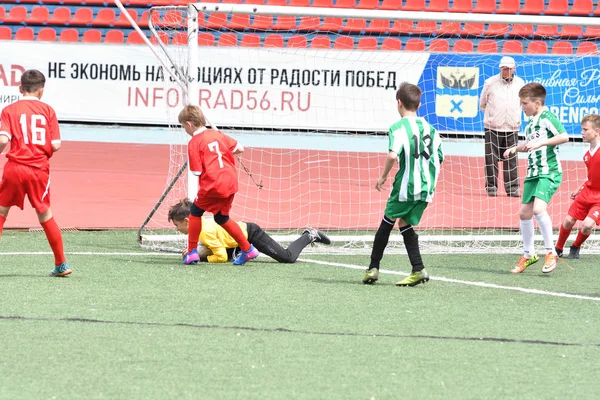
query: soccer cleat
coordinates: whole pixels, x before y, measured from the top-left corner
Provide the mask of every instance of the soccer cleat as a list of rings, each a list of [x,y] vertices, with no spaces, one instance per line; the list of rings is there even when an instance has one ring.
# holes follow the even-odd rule
[[[521,196],[520,192],[518,191],[514,191],[516,192],[508,192],[507,195],[509,197],[515,197],[520,198]]]
[[[570,245],[570,251],[568,256],[566,257],[569,259],[579,259],[580,257],[580,248],[572,245],[571,247]]]
[[[365,284],[371,284],[375,283],[378,279],[379,275],[379,270],[376,268],[367,269],[365,275],[362,281]]]
[[[188,265],[194,264],[198,263],[200,259],[198,254],[197,249],[193,249],[193,250],[189,252],[185,255],[183,260],[183,264]]]
[[[544,273],[549,273],[553,271],[556,267],[557,265],[558,257],[550,251],[545,257],[545,262],[543,266],[541,271]]]
[[[49,274],[50,277],[63,277],[68,275],[72,273],[72,269],[71,271],[69,264],[67,262],[63,262],[62,264],[55,266],[55,267]]]
[[[252,244],[250,248],[248,251],[241,251],[238,256],[234,259],[233,264],[234,265],[242,265],[246,263],[246,262],[255,258],[260,254]]]
[[[517,265],[511,270],[511,273],[516,274],[523,272],[527,267],[533,264],[539,260],[539,257],[535,253],[531,258],[527,258],[523,256],[521,256],[519,260]]]
[[[410,286],[412,287],[422,283],[425,283],[429,281],[429,276],[427,272],[423,268],[423,270],[416,272],[411,273],[408,277],[396,283],[396,286]]]
[[[555,251],[558,257],[562,257],[563,255],[563,249],[558,249],[560,248],[555,247]]]
[[[304,230],[303,234],[306,233],[308,234],[311,240],[311,243],[316,243],[314,242],[321,243],[327,245],[331,244],[331,240],[329,238],[324,232],[311,228],[308,228]]]

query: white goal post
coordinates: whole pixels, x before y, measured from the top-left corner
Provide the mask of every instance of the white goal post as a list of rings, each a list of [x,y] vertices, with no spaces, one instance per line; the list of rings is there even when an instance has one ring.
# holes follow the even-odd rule
[[[328,231],[340,251],[368,251],[383,212],[387,194],[378,194],[373,188],[387,149],[386,129],[397,117],[394,101],[395,88],[403,80],[426,83],[420,115],[436,121],[450,159],[442,165],[441,183],[418,231],[426,251],[515,252],[520,244],[517,200],[504,197],[490,199],[481,194],[483,183],[482,130],[472,116],[440,115],[440,102],[426,99],[436,88],[436,75],[476,70],[478,88],[497,66],[502,47],[510,41],[544,41],[548,47],[561,36],[510,35],[517,26],[546,27],[600,27],[600,19],[588,17],[402,11],[212,3],[199,3],[182,6],[151,7],[148,18],[150,41],[118,0],[114,0],[161,64],[165,74],[164,82],[182,94],[182,104],[199,104],[213,127],[218,127],[239,140],[249,149],[240,168],[240,188],[232,214],[236,219],[259,223],[279,241],[291,241],[308,225]],[[430,65],[432,50],[387,50],[381,43],[383,37],[404,39],[410,36],[394,29],[371,32],[369,24],[365,30],[323,29],[323,19],[341,19],[344,28],[351,20],[433,22],[439,28],[441,23],[457,22],[460,29],[503,27],[496,36],[468,35],[479,47],[485,39],[497,42],[498,53],[459,53],[441,50],[434,65]],[[178,252],[185,237],[173,233],[166,219],[167,208],[181,197],[195,197],[197,181],[189,176],[185,146],[187,139],[176,121],[179,108],[165,110],[172,139],[170,169],[165,189],[139,230],[138,241],[142,247]],[[513,54],[525,75],[551,85],[562,78],[552,71],[570,71],[580,75],[597,64],[585,54],[538,55],[525,52]],[[580,158],[585,147],[582,143],[565,144],[566,168],[564,192],[585,180],[585,168]],[[570,200],[562,194],[554,197],[550,209],[555,229],[564,218]],[[364,37],[374,37],[380,50],[336,47],[341,36],[357,41]],[[598,112],[590,106],[564,111],[573,127],[584,112]],[[299,26],[286,31],[275,23],[280,16],[295,16]],[[589,86],[579,88],[580,96],[596,96],[600,76]],[[337,44],[330,47],[313,46],[316,36],[327,36]],[[268,36],[282,36],[289,46],[267,46]],[[240,45],[238,38],[250,34],[264,45]],[[232,16],[249,16],[247,27],[234,26]],[[257,23],[259,16],[272,17],[274,24],[263,29]],[[591,236],[585,251],[597,249],[598,236]],[[556,98],[548,104],[554,112],[564,112]],[[302,84],[320,81],[320,86],[303,92]],[[290,45],[304,36],[311,40],[311,45]],[[429,41],[431,49],[436,37],[415,35],[415,39]],[[455,41],[465,37],[440,34],[441,40]],[[401,242],[400,234],[393,234],[389,242]],[[598,38],[589,37],[570,38],[595,42]],[[242,70],[248,75],[236,80],[235,74]],[[264,189],[257,188],[257,180],[265,180]],[[218,46],[203,42],[213,37]],[[472,105],[467,98],[462,105],[474,109]],[[283,71],[295,73],[283,80]],[[317,21],[313,29],[304,22]],[[524,171],[522,158],[520,176],[522,182]],[[458,62],[463,56],[465,68]],[[573,138],[580,133],[573,128]]]

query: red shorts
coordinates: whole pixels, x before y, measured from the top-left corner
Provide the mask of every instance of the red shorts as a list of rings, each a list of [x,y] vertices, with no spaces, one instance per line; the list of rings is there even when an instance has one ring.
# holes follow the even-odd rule
[[[583,221],[587,217],[593,219],[597,225],[600,225],[600,191],[593,191],[585,187],[578,195],[569,208],[568,215],[579,221]]]
[[[228,197],[212,197],[200,194],[200,191],[194,201],[195,205],[203,210],[208,211],[215,215],[220,212],[224,216],[228,216],[231,209],[235,194],[233,194]]]
[[[46,211],[50,208],[50,181],[49,170],[44,170],[9,161],[4,166],[2,181],[0,183],[0,206],[7,207],[17,206],[23,210],[24,204],[26,194],[32,207],[40,214]]]

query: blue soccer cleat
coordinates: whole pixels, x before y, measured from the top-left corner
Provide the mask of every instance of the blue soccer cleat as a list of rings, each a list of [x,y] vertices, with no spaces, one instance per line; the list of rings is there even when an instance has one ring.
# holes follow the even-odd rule
[[[64,277],[72,273],[72,269],[71,271],[69,264],[67,262],[63,262],[62,264],[55,266],[55,267],[49,274],[50,277]]]
[[[242,265],[246,263],[246,262],[255,258],[260,254],[252,244],[250,248],[248,251],[241,251],[238,256],[234,259],[233,264],[234,265]]]
[[[195,264],[199,262],[200,260],[197,249],[193,249],[192,251],[187,253],[184,257],[183,262],[183,264],[188,265]]]

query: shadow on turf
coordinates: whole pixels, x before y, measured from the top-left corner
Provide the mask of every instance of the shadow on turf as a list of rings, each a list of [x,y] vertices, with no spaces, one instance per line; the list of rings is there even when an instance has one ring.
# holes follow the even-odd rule
[[[46,274],[37,274],[33,273],[28,275],[24,274],[15,273],[13,274],[0,274],[0,279],[3,278],[43,278],[47,279],[50,277]]]

